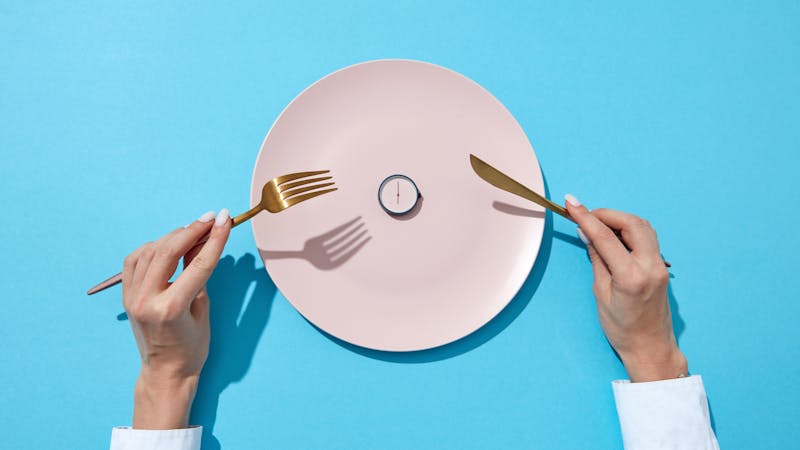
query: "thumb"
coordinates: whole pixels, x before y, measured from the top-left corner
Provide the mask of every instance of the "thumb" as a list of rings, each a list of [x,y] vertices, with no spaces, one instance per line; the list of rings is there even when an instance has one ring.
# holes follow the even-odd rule
[[[171,288],[176,291],[177,295],[187,302],[191,302],[204,287],[217,264],[229,236],[231,225],[228,210],[223,208],[216,217],[214,225],[210,231],[208,241],[193,255],[187,255],[186,266],[182,274],[176,279]]]

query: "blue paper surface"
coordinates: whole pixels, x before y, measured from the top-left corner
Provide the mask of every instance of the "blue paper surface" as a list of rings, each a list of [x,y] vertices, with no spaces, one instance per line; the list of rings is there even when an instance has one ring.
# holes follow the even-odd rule
[[[247,208],[251,170],[264,135],[284,106],[302,89],[329,72],[360,61],[381,58],[421,59],[449,67],[479,82],[502,101],[522,125],[536,150],[553,199],[571,191],[590,207],[606,206],[636,212],[653,222],[672,267],[677,331],[692,372],[704,375],[718,438],[724,449],[786,448],[800,441],[797,379],[800,375],[798,253],[797,169],[800,157],[800,5],[796,2],[690,2],[606,4],[591,2],[178,2],[72,2],[4,1],[0,7],[0,204],[3,208],[0,337],[0,428],[3,448],[104,448],[114,425],[129,425],[139,357],[116,288],[88,298],[85,289],[118,270],[126,253],[209,210]],[[625,375],[598,326],[591,289],[591,269],[571,223],[551,216],[541,255],[527,284],[505,312],[474,336],[437,350],[407,356],[360,351],[324,336],[292,309],[265,274],[248,226],[234,231],[211,287],[215,321],[212,353],[192,419],[208,428],[203,448],[458,448],[621,448],[610,382]]]

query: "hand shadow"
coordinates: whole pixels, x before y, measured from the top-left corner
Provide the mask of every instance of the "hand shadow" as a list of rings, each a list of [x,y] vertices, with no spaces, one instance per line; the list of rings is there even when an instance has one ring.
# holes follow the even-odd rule
[[[673,328],[677,344],[680,344],[680,338],[686,327],[685,322],[679,312],[679,306],[674,294],[671,281],[668,285],[667,294],[672,318]],[[671,273],[669,278],[675,278]]]
[[[680,340],[681,336],[685,330],[686,324],[679,311],[679,305],[674,293],[672,282],[669,282],[667,291],[675,337],[679,347],[680,347]],[[716,436],[717,434],[717,430],[710,397],[707,395],[707,402],[709,410],[710,425]],[[670,279],[674,279],[675,277],[670,271]],[[691,375],[691,370],[689,372]]]
[[[669,282],[667,291],[675,337],[679,347],[680,347],[680,340],[681,336],[685,330],[686,324],[679,312],[679,305],[674,293],[672,282]],[[707,402],[709,410],[710,425],[715,434],[717,434],[717,430],[710,397],[707,395]],[[670,272],[670,279],[675,279],[674,275]],[[691,369],[689,373],[691,374]]]
[[[190,423],[203,426],[202,446],[203,450],[217,450],[222,446],[213,433],[221,393],[232,383],[242,380],[249,369],[259,340],[268,321],[272,305],[277,289],[263,267],[255,268],[255,256],[249,253],[236,260],[229,255],[222,258],[207,284],[210,300],[210,322],[211,338],[208,358],[202,371],[196,396],[190,416]]]

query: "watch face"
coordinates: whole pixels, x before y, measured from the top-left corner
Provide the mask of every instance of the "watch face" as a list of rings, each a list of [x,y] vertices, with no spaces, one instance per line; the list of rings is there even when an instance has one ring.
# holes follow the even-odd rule
[[[398,174],[390,176],[383,180],[379,188],[378,195],[378,199],[383,209],[388,213],[394,215],[402,215],[407,213],[414,209],[420,197],[419,191],[415,183],[407,176]]]

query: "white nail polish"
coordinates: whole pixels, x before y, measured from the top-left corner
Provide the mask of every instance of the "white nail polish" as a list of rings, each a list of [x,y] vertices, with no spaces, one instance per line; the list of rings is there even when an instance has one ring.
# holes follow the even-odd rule
[[[576,207],[581,206],[581,203],[574,195],[570,194],[566,194],[565,197],[566,202],[567,202],[571,205]]]
[[[229,213],[228,209],[224,208],[217,214],[215,221],[215,226],[221,226],[227,222],[229,218]]]
[[[584,233],[580,227],[578,227],[577,230],[578,237],[585,243],[583,244],[589,245],[591,242],[588,238]]]
[[[208,211],[202,215],[196,220],[203,223],[205,223],[211,221],[215,216],[215,212],[213,211]]]

